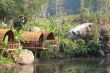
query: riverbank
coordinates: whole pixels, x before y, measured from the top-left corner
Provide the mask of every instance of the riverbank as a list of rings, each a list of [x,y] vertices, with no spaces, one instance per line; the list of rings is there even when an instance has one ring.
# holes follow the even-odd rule
[[[8,64],[0,64],[0,68],[13,68],[19,66],[19,64],[12,62]]]

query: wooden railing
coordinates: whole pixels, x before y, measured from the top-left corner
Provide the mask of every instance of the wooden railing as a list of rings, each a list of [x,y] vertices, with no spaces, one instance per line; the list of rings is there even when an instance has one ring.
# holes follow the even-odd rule
[[[17,50],[19,47],[19,43],[11,43],[6,46],[2,46],[4,45],[0,44],[0,49],[4,50],[2,49],[9,50]]]
[[[44,42],[33,41],[29,41],[27,42],[26,40],[23,44],[22,42],[23,48],[30,49],[36,49],[34,50],[41,49],[48,49],[47,45],[45,44],[42,43]],[[57,40],[56,39],[54,40],[49,41],[51,42],[51,45],[54,45],[52,46],[57,45]]]

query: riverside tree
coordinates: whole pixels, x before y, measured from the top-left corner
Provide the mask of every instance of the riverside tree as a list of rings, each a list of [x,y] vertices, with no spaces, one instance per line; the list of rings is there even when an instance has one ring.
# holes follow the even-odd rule
[[[18,17],[19,18],[23,17],[24,18],[28,18],[32,19],[33,17],[37,17],[38,15],[42,15],[39,13],[43,13],[41,11],[41,6],[46,3],[47,3],[47,0],[0,0],[0,21],[3,22],[8,23],[10,20],[19,21]]]

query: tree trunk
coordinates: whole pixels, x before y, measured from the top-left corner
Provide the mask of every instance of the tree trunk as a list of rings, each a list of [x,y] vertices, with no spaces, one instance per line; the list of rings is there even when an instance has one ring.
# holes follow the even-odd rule
[[[62,13],[61,4],[62,0],[56,0],[56,11],[57,23],[58,36],[58,49],[59,51],[60,40],[61,28],[62,17],[61,19]]]

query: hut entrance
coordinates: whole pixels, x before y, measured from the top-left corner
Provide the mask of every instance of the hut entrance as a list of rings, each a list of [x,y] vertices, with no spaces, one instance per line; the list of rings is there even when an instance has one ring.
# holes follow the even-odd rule
[[[50,32],[45,32],[43,33],[44,35],[44,40],[48,40],[47,41],[49,40],[52,46],[53,44],[53,46],[56,45],[57,45],[57,36],[56,38],[52,32],[48,33]],[[44,46],[47,48],[47,45]]]
[[[46,32],[42,33],[44,34],[44,40],[54,40],[55,38],[54,34],[52,32],[50,33]]]
[[[8,40],[10,43],[14,42],[14,34],[11,29],[10,31],[9,29],[9,32],[8,30],[4,36],[3,41],[5,40],[6,36],[8,36]]]
[[[12,30],[6,29],[0,29],[0,41],[4,41],[7,35],[8,39],[9,44],[10,43],[14,42],[14,32],[13,34]]]

